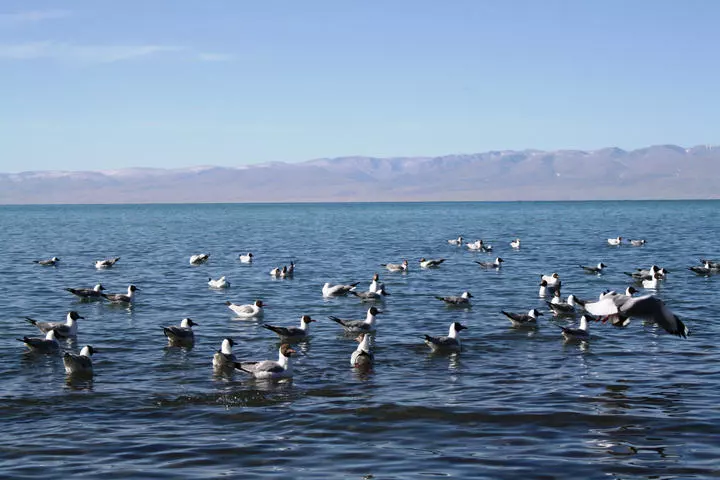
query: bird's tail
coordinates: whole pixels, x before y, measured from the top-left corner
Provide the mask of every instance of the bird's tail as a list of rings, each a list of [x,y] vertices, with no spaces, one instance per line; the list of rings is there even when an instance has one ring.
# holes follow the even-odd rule
[[[335,316],[328,316],[329,319],[341,325],[343,324],[343,320]]]
[[[29,317],[25,317],[26,322],[27,322],[35,326],[37,326],[37,320],[35,320]]]
[[[281,333],[277,327],[267,324],[264,324],[260,325],[264,328],[265,328],[278,334],[282,334]]]

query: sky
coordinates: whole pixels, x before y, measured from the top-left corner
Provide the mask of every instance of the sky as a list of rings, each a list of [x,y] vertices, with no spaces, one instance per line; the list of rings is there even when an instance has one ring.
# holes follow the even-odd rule
[[[630,149],[659,144],[689,146],[720,143],[720,63],[718,59],[720,2],[692,0],[523,1],[327,0],[270,0],[258,2],[181,0],[65,1],[4,0],[0,5],[0,172],[43,170],[102,170],[135,167],[181,168],[200,165],[236,166],[274,161],[291,162],[338,156],[427,156],[511,149],[593,149],[614,146]]]

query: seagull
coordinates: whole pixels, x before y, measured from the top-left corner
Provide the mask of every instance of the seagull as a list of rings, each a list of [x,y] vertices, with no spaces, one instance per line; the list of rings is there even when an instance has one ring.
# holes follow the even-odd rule
[[[614,291],[607,291],[602,293],[599,297],[598,302],[594,302],[586,303],[584,307],[586,311],[594,315],[599,315],[604,316],[605,320],[611,319],[611,324],[615,327],[625,327],[629,325],[630,321],[630,317],[620,317],[616,315],[617,311],[616,304],[620,304],[625,302],[634,295],[638,291],[632,286],[626,287],[625,294],[619,294]]]
[[[376,272],[373,276],[371,284],[369,286],[368,291],[371,292],[375,292],[379,290],[384,290],[384,284],[382,284],[379,280],[379,274],[377,273]]]
[[[376,315],[383,313],[373,306],[368,309],[365,320],[347,320],[332,316],[327,317],[331,320],[341,325],[347,333],[361,333],[374,332],[376,329]]]
[[[689,331],[682,321],[667,308],[662,300],[652,295],[646,295],[638,297],[631,297],[616,294],[606,296],[598,302],[586,305],[586,309],[593,314],[603,317],[603,321],[616,316],[623,322],[631,317],[643,318],[654,322],[671,334],[681,337],[687,338]]]
[[[141,290],[135,286],[131,284],[128,288],[127,294],[102,294],[103,297],[109,300],[113,303],[129,303],[133,302],[135,296],[135,292]]]
[[[188,346],[192,346],[194,342],[194,333],[192,329],[193,326],[197,326],[199,325],[189,318],[183,318],[181,321],[180,326],[175,326],[163,327],[163,332],[168,339],[168,343],[172,346],[180,345],[181,346],[187,345]]]
[[[324,297],[340,296],[346,296],[350,291],[354,290],[359,283],[360,282],[356,282],[348,285],[332,285],[327,281],[322,288],[322,292]]]
[[[511,322],[513,327],[535,327],[537,324],[537,316],[542,316],[543,314],[536,309],[532,309],[526,314],[521,314],[503,311],[500,312],[507,317]]]
[[[429,346],[432,352],[459,352],[461,349],[461,344],[458,335],[461,330],[467,329],[468,328],[458,322],[453,322],[450,326],[448,336],[433,337],[429,335],[425,335],[425,344]]]
[[[540,298],[544,298],[547,294],[547,288],[548,284],[546,280],[542,279],[539,285],[540,286],[539,291],[539,296]]]
[[[350,363],[353,367],[364,369],[371,369],[374,360],[374,356],[371,351],[371,336],[366,333],[361,333],[356,339],[359,344],[355,351],[351,354]]]
[[[235,304],[227,300],[225,303],[238,317],[245,318],[250,318],[263,315],[265,305],[262,300],[257,300],[252,304],[245,304],[243,305]]]
[[[270,275],[274,277],[280,277],[282,270],[280,267],[275,267],[270,271]]]
[[[467,248],[470,250],[482,250],[484,247],[483,242],[480,238],[474,242],[470,242],[466,243]]]
[[[120,260],[120,257],[114,257],[114,258],[102,260],[99,260],[95,262],[95,268],[98,269],[105,269],[113,267],[116,262]]]
[[[76,289],[70,288],[66,288],[65,290],[82,299],[89,299],[87,300],[96,299],[102,299],[102,291],[106,289],[99,283],[92,288],[93,289],[85,288]]]
[[[240,362],[237,367],[238,369],[251,374],[257,379],[279,379],[292,377],[293,373],[291,355],[297,353],[287,344],[282,344],[279,350],[279,356],[277,361],[268,360],[256,362]]]
[[[282,342],[287,343],[302,341],[307,339],[309,335],[310,323],[317,322],[308,315],[302,315],[299,327],[287,327],[275,326],[267,324],[263,324],[262,327],[274,332],[280,336]]]
[[[369,291],[367,292],[359,292],[353,291],[349,292],[363,301],[383,301],[385,296],[390,296],[391,294],[385,291],[384,288],[382,288],[374,292]]]
[[[576,313],[574,295],[569,295],[566,302],[546,302],[546,303],[556,316],[574,316]]]
[[[391,272],[407,272],[408,270],[408,261],[404,258],[401,264],[386,263],[388,264],[381,264],[381,266],[383,266],[388,270]]]
[[[521,243],[520,238],[516,238],[516,239],[510,242],[511,248],[516,249],[520,249]]]
[[[98,351],[91,346],[86,344],[81,350],[79,355],[66,352],[63,357],[63,361],[66,373],[70,375],[93,375],[93,369],[91,356]]]
[[[232,351],[232,347],[236,344],[232,338],[224,338],[221,344],[221,348],[215,352],[212,363],[214,368],[218,370],[235,370],[239,365],[235,356]]]
[[[643,280],[652,280],[655,276],[659,274],[661,278],[664,278],[665,274],[669,273],[666,269],[658,267],[657,265],[653,265],[648,269],[638,269],[634,272],[622,272],[626,275],[631,276],[635,281],[639,282]]]
[[[445,261],[445,259],[444,258],[436,259],[425,259],[424,257],[419,260],[421,268],[432,268],[437,267]]]
[[[700,262],[704,264],[707,263],[709,263],[711,269],[716,270],[720,270],[720,262],[715,261],[706,259],[700,259]]]
[[[53,353],[59,351],[59,344],[55,336],[55,330],[50,329],[44,338],[34,337],[28,337],[26,336],[21,339],[16,339],[22,342],[29,348],[30,352],[37,353]]]
[[[650,279],[644,279],[641,281],[642,285],[643,288],[648,289],[657,289],[659,282],[662,278],[662,276],[658,273],[657,273]]]
[[[561,283],[558,273],[553,273],[550,275],[541,275],[541,282],[543,279],[546,283],[546,287],[553,289],[560,289]]]
[[[27,322],[37,327],[41,332],[47,334],[50,330],[54,331],[57,338],[66,339],[64,338],[75,337],[77,334],[77,325],[76,320],[85,318],[81,316],[75,311],[71,311],[67,314],[65,323],[59,322],[40,322],[29,317],[25,317]]]
[[[248,253],[244,255],[242,254],[239,255],[239,259],[241,263],[252,263],[254,255],[250,252],[248,252]]]
[[[581,268],[587,273],[597,274],[601,274],[603,270],[607,266],[602,262],[597,264],[597,266],[587,266],[579,265],[580,269]]]
[[[463,242],[463,238],[462,236],[458,236],[457,239],[450,239],[446,241],[451,245],[460,246],[461,246]]]
[[[645,239],[637,239],[633,240],[629,240],[630,244],[633,246],[641,246],[645,245],[646,241]]]
[[[437,296],[435,298],[442,301],[446,303],[447,306],[470,306],[470,300],[473,296],[469,291],[465,291],[459,296],[447,296],[443,297]]]
[[[210,254],[206,254],[202,253],[204,254],[196,254],[191,256],[189,262],[190,264],[194,265],[198,265],[206,263],[208,261]]]
[[[490,268],[494,268],[499,269],[504,261],[502,258],[498,257],[493,261],[495,262],[484,262],[476,261],[474,262],[480,265],[480,267],[489,269]]]
[[[578,328],[562,327],[561,325],[560,327],[562,331],[562,335],[565,339],[566,342],[571,341],[588,341],[590,337],[588,330],[588,318],[586,315],[582,315],[580,320],[580,324]]]
[[[710,261],[705,261],[702,266],[692,266],[688,269],[699,275],[709,276],[710,275],[717,272],[718,270],[713,268]]]
[[[607,239],[607,243],[612,246],[617,246],[621,245],[622,239],[622,238],[623,237],[619,236],[615,238],[611,238]]]
[[[230,287],[230,282],[227,281],[225,276],[221,276],[219,279],[215,280],[211,279],[213,278],[208,278],[208,284],[210,288],[218,289],[222,289]]]
[[[286,276],[291,277],[294,275],[295,265],[294,261],[291,261],[288,267],[287,266]]]
[[[49,259],[39,260],[35,260],[32,262],[43,266],[56,266],[57,262],[61,260],[57,257],[53,257]]]

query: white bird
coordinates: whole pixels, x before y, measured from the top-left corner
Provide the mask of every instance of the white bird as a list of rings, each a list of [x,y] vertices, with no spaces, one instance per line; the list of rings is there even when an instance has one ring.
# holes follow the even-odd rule
[[[466,244],[467,248],[470,250],[487,252],[492,251],[492,246],[490,245],[485,245],[481,239],[479,239],[474,242],[470,242]]]
[[[542,275],[540,280],[544,280],[547,284],[546,286],[550,288],[554,288],[559,287],[561,282],[558,273],[553,273],[550,275]]]
[[[375,273],[369,286],[368,291],[369,292],[376,292],[379,290],[385,290],[384,285],[379,280],[379,274]]]
[[[432,352],[459,352],[461,349],[461,344],[458,335],[461,330],[467,329],[468,328],[458,322],[453,322],[450,326],[448,335],[446,336],[434,337],[429,335],[425,335],[425,344],[429,346]]]
[[[102,294],[103,297],[107,299],[113,303],[130,303],[134,301],[135,296],[135,292],[141,290],[135,286],[131,284],[128,288],[127,294]]]
[[[183,318],[181,321],[180,326],[175,326],[163,327],[164,335],[168,338],[168,342],[170,345],[187,346],[192,346],[194,343],[194,333],[191,327],[199,325],[189,318]]]
[[[444,258],[436,259],[425,259],[424,257],[419,260],[421,268],[432,268],[437,267],[445,261],[445,259]]]
[[[460,246],[461,246],[463,242],[463,238],[462,236],[458,236],[457,239],[450,239],[446,241],[451,245]]]
[[[78,355],[66,352],[63,357],[63,361],[66,373],[70,375],[93,375],[93,368],[91,356],[98,351],[91,346],[87,345],[83,347]]]
[[[385,291],[383,287],[373,292],[357,292],[353,290],[349,293],[361,299],[361,301],[384,301],[384,296],[390,296],[391,294]]]
[[[116,257],[109,259],[99,260],[95,262],[95,268],[98,269],[105,269],[113,267],[116,262],[120,260],[120,257]]]
[[[355,289],[359,282],[354,283],[345,285],[332,285],[327,281],[322,288],[322,293],[324,297],[340,296],[344,296]]]
[[[641,246],[645,245],[646,241],[645,239],[637,239],[633,240],[630,240],[630,244],[633,246]]]
[[[516,249],[520,249],[521,243],[521,242],[519,238],[516,238],[516,239],[510,242],[511,248]]]
[[[303,315],[301,318],[299,327],[289,327],[275,326],[267,324],[263,324],[262,327],[274,332],[280,336],[282,342],[288,343],[302,341],[307,339],[310,333],[310,323],[317,322],[308,315]]]
[[[662,277],[659,273],[654,275],[651,279],[643,279],[641,283],[642,283],[642,287],[645,289],[652,289],[654,290],[658,288],[659,282],[662,278]]]
[[[234,312],[236,316],[243,318],[250,318],[264,315],[264,309],[265,305],[262,300],[257,300],[252,304],[242,304],[244,305],[235,304],[229,301],[226,301],[226,305]]]
[[[43,266],[56,266],[57,262],[61,260],[57,257],[53,257],[49,259],[39,260],[35,260],[32,262]]]
[[[296,353],[288,344],[282,344],[279,350],[279,355],[277,361],[268,360],[256,362],[240,362],[237,368],[252,375],[257,379],[278,379],[289,378],[293,376],[293,372],[291,356]]]
[[[503,311],[500,312],[507,317],[511,322],[513,327],[535,327],[537,324],[537,317],[544,315],[536,309],[532,309],[526,314],[521,314]]]
[[[604,269],[606,266],[604,263],[600,262],[595,266],[588,266],[580,265],[578,266],[586,272],[584,273],[601,274]]]
[[[55,336],[55,331],[51,329],[46,334],[45,338],[33,337],[28,337],[26,336],[21,339],[16,340],[23,342],[28,347],[31,352],[38,353],[53,353],[59,351],[59,344]]]
[[[343,319],[333,316],[329,316],[328,318],[339,324],[349,333],[363,333],[374,332],[376,329],[376,315],[383,313],[373,306],[368,309],[365,320],[349,320]]]
[[[388,270],[392,272],[404,272],[408,271],[408,261],[405,259],[403,259],[402,263],[398,264],[389,263],[385,264],[381,264],[381,266],[383,266]]]
[[[213,278],[208,278],[208,284],[210,288],[218,289],[222,289],[230,287],[230,282],[227,281],[225,276],[221,276],[219,279],[215,280],[211,279]]]
[[[576,313],[576,306],[575,299],[574,295],[569,295],[566,302],[559,301],[546,302],[546,303],[556,316],[574,316]]]
[[[270,271],[270,275],[274,277],[280,277],[282,270],[280,267],[275,267]]]
[[[75,289],[73,288],[66,288],[65,290],[82,299],[89,299],[87,300],[96,299],[102,299],[102,293],[105,289],[102,285],[98,283],[92,289],[86,288]]]
[[[636,297],[615,294],[606,296],[601,300],[592,304],[587,304],[586,309],[592,314],[603,317],[603,321],[616,317],[623,321],[632,317],[643,318],[652,321],[664,329],[669,333],[686,339],[689,331],[682,321],[668,309],[660,299],[652,295],[647,295]]]
[[[540,298],[544,298],[547,294],[547,281],[543,279],[540,283],[539,294],[538,294]]]
[[[206,254],[202,253],[204,254],[196,254],[191,256],[189,262],[190,264],[195,265],[199,265],[207,262],[209,258],[210,254]]]
[[[47,333],[53,329],[57,338],[65,339],[77,336],[77,329],[78,329],[76,321],[79,319],[84,319],[84,317],[80,316],[78,312],[74,311],[67,312],[66,322],[40,322],[29,317],[25,317],[25,320],[29,323],[35,326],[43,333]]]
[[[622,237],[620,236],[619,236],[615,238],[611,238],[607,239],[607,243],[612,246],[617,246],[621,245],[622,241]]]
[[[580,324],[578,328],[564,327],[560,326],[562,331],[562,335],[566,341],[585,341],[589,340],[590,336],[588,330],[588,319],[586,315],[582,315],[580,320]]]
[[[232,353],[232,347],[236,344],[232,338],[224,338],[221,344],[221,348],[215,352],[212,362],[213,366],[216,370],[233,370],[237,368],[239,364],[238,364],[236,356]]]
[[[357,347],[351,355],[350,362],[351,366],[361,369],[371,369],[374,360],[374,356],[371,351],[371,336],[366,333],[361,333],[356,339],[359,343]]]
[[[459,296],[446,296],[442,297],[437,295],[435,298],[442,301],[446,303],[447,306],[466,306],[470,305],[470,300],[473,296],[469,291],[465,291]]]
[[[244,255],[242,254],[239,255],[239,259],[241,263],[252,263],[254,255],[250,252],[248,252],[248,253]]]
[[[504,261],[501,257],[496,257],[496,259],[492,262],[484,262],[476,261],[474,262],[481,266],[480,267],[488,269],[491,268],[499,269]]]

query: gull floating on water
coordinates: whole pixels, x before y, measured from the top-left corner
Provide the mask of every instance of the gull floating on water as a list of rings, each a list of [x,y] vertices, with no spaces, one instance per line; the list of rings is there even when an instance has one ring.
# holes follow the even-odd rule
[[[607,267],[604,263],[600,262],[595,266],[589,266],[579,265],[579,267],[583,269],[586,273],[598,274],[602,273],[605,268]]]
[[[555,301],[547,302],[546,303],[556,316],[574,316],[576,313],[576,307],[575,299],[574,295],[569,295],[566,302],[559,301]]]
[[[114,258],[102,260],[99,260],[95,262],[95,268],[98,269],[105,269],[113,267],[120,259],[120,257],[114,257]]]
[[[365,320],[351,320],[341,319],[335,316],[328,316],[329,319],[339,324],[349,333],[363,333],[374,332],[376,329],[376,315],[383,313],[373,306],[368,309]]]
[[[222,289],[230,287],[230,282],[227,281],[225,276],[221,276],[219,279],[215,280],[211,279],[213,278],[208,278],[208,284],[210,288],[218,289]]]
[[[59,351],[59,344],[55,336],[55,331],[51,329],[46,334],[45,338],[35,337],[28,337],[26,336],[21,339],[16,340],[23,342],[29,349],[32,353],[53,353]]]
[[[29,323],[35,326],[43,333],[47,333],[53,329],[57,338],[63,339],[77,336],[77,325],[76,321],[79,319],[84,319],[84,317],[80,316],[78,312],[74,311],[67,312],[66,323],[58,322],[40,322],[29,317],[25,317],[25,320]]]
[[[279,350],[278,361],[267,360],[256,362],[240,362],[236,368],[250,374],[257,379],[280,379],[293,377],[293,373],[291,356],[296,353],[288,344],[282,344]]]
[[[646,289],[657,289],[659,285],[659,281],[660,279],[661,281],[662,277],[659,273],[657,273],[650,279],[643,279],[641,282],[643,288]]]
[[[228,308],[234,312],[236,316],[243,318],[250,318],[263,315],[265,305],[262,300],[257,300],[252,304],[235,304],[229,301],[225,301]]]
[[[98,351],[91,346],[87,345],[83,347],[78,355],[66,352],[63,357],[63,361],[66,373],[70,375],[93,375],[93,368],[91,356]]]
[[[215,352],[212,362],[214,368],[218,370],[235,370],[239,365],[235,356],[232,351],[232,347],[236,344],[232,338],[224,338],[221,344],[221,348]]]
[[[252,263],[254,255],[250,252],[248,252],[248,253],[244,255],[242,254],[238,255],[240,256],[238,257],[241,263]]]
[[[607,239],[607,243],[612,246],[617,246],[621,245],[622,241],[622,237],[620,236],[619,236],[615,238],[611,238]]]
[[[374,360],[374,356],[371,351],[371,336],[366,333],[362,333],[355,339],[359,343],[357,347],[351,355],[350,362],[351,366],[361,369],[369,369],[372,367]]]
[[[474,242],[466,243],[467,247],[469,250],[486,252],[491,252],[493,249],[492,245],[488,245],[483,243],[484,242],[480,239]]]
[[[543,279],[540,283],[539,294],[538,294],[540,298],[544,298],[547,294],[547,285],[548,285],[547,281]]]
[[[461,330],[467,329],[468,328],[458,322],[453,322],[450,326],[448,335],[446,336],[434,337],[429,335],[425,335],[425,344],[429,346],[433,352],[459,352],[461,349],[461,344],[458,335]]]
[[[702,266],[692,266],[688,269],[699,275],[708,276],[719,272],[718,268],[714,268],[712,262],[705,260]]]
[[[464,291],[461,295],[457,296],[446,296],[442,297],[437,295],[435,298],[444,302],[449,306],[470,306],[470,299],[474,296],[468,291]]]
[[[526,314],[521,314],[503,311],[500,312],[507,317],[511,322],[513,327],[535,327],[537,324],[537,317],[544,315],[536,309],[532,309]]]
[[[485,262],[475,261],[480,267],[488,269],[491,268],[499,269],[504,261],[501,257],[496,257],[496,259],[492,262]]]
[[[463,238],[462,236],[458,236],[457,239],[450,239],[446,241],[451,245],[460,246],[461,246],[463,242]]]
[[[168,339],[168,343],[171,345],[191,346],[194,342],[194,333],[192,329],[193,326],[197,326],[199,325],[189,318],[185,318],[181,320],[180,326],[175,326],[163,327],[164,334]]]
[[[383,301],[385,296],[390,296],[391,294],[385,291],[384,288],[380,288],[380,289],[373,292],[370,291],[366,292],[357,292],[353,290],[349,293],[359,298],[363,301]]]
[[[274,332],[280,336],[282,342],[291,343],[302,341],[308,339],[310,328],[310,323],[317,322],[308,315],[303,315],[301,318],[299,327],[289,327],[275,326],[267,324],[263,324],[262,326],[267,329]]]
[[[566,341],[588,341],[590,337],[588,330],[588,318],[586,315],[582,315],[580,321],[580,325],[576,328],[568,327],[564,327],[560,326],[562,331],[562,335]]]
[[[209,258],[210,254],[206,254],[202,253],[204,254],[196,254],[191,256],[189,262],[190,264],[195,265],[199,265],[207,262]]]
[[[380,265],[383,266],[388,270],[392,272],[404,272],[408,271],[408,261],[405,259],[403,259],[402,263],[398,264],[388,263],[384,263]]]
[[[510,242],[511,248],[516,249],[520,249],[521,243],[521,242],[520,238],[516,238],[516,239]]]
[[[87,288],[73,289],[75,288],[66,288],[65,290],[83,299],[102,299],[102,293],[105,289],[99,282],[96,286],[91,289]]]
[[[434,268],[440,266],[445,260],[444,258],[436,259],[425,259],[424,257],[419,260],[419,262],[421,267],[424,268]]]
[[[39,260],[35,260],[32,262],[43,266],[56,266],[57,262],[61,260],[57,257],[53,257],[49,259]]]
[[[324,297],[340,296],[344,296],[355,289],[360,282],[356,282],[351,284],[343,285],[332,285],[327,281],[322,288],[322,293]]]
[[[645,245],[646,241],[645,239],[636,239],[632,240],[629,240],[630,244],[633,246],[641,246]]]
[[[132,284],[128,286],[127,294],[102,294],[103,297],[107,299],[113,303],[133,303],[135,296],[135,292],[141,290]]]

